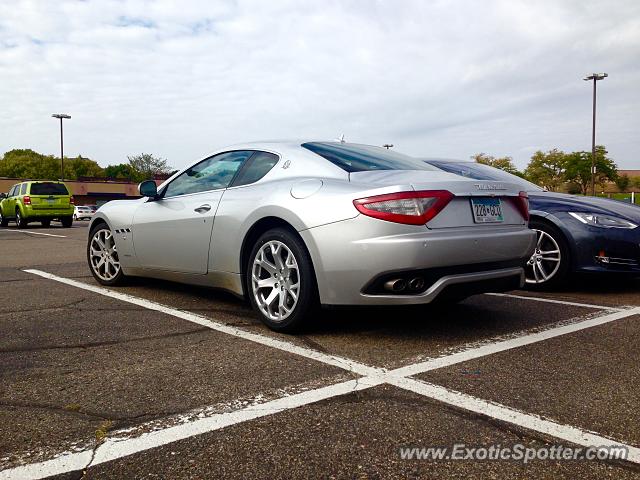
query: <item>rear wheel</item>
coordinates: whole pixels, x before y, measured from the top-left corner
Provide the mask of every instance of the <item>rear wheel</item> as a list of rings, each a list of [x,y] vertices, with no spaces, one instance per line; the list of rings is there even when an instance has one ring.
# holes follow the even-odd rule
[[[255,311],[259,314],[262,321],[271,329],[282,332],[292,332],[299,329],[312,314],[318,303],[317,286],[310,256],[302,240],[293,233],[281,228],[277,228],[268,231],[261,236],[253,247],[246,270],[248,295]]]
[[[64,228],[68,228],[72,226],[73,221],[73,217],[69,216],[70,217],[62,217],[61,220],[62,225]]]
[[[50,226],[51,220],[49,219],[45,219],[47,220],[41,220],[41,222],[42,226],[48,228]]]
[[[104,285],[113,285],[122,284],[126,278],[122,271],[114,238],[112,232],[106,224],[100,223],[91,230],[87,247],[87,258],[90,270],[95,279],[100,283]]]
[[[535,220],[531,220],[528,227],[532,229],[537,233],[537,242],[534,252],[525,265],[526,287],[529,289],[542,289],[555,287],[562,284],[566,279],[569,273],[570,265],[570,255],[568,245],[563,234],[556,228],[546,223]]]
[[[73,220],[78,220],[77,216],[75,213],[73,216]]]
[[[16,222],[17,228],[26,228],[27,226],[27,222],[26,220],[18,208],[17,210],[16,208]]]

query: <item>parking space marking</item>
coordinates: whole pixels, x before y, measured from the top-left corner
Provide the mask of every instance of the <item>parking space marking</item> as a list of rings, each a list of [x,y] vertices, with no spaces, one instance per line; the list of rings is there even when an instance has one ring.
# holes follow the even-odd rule
[[[25,272],[109,297],[140,306],[147,309],[157,311],[201,325],[217,331],[248,340],[253,342],[324,363],[364,376],[379,374],[385,370],[366,365],[356,361],[334,355],[324,353],[296,345],[292,343],[216,322],[204,316],[170,307],[162,304],[109,289],[62,277],[42,271],[33,269],[24,269]]]
[[[145,433],[137,437],[123,439],[111,436],[95,449],[63,454],[53,459],[37,463],[28,464],[0,471],[0,480],[38,479],[86,469],[89,465],[93,466],[206,433],[251,420],[307,405],[323,400],[370,388],[385,382],[382,378],[363,377],[295,394],[230,412],[217,414],[204,418],[200,418],[178,425]]]
[[[605,306],[560,300],[541,297],[522,295],[518,295],[502,293],[486,293],[485,295],[518,299],[534,301],[557,304],[563,305],[596,309],[600,310],[623,311],[628,309],[620,307]]]
[[[575,427],[564,425],[504,406],[419,380],[408,376],[552,338],[635,315],[640,313],[640,307],[613,312],[597,317],[507,340],[499,341],[390,371],[370,366],[344,358],[315,351],[286,342],[215,322],[201,316],[166,306],[158,303],[58,276],[38,270],[27,268],[26,272],[184,319],[232,335],[341,368],[363,376],[360,378],[292,395],[232,412],[192,420],[180,425],[168,427],[136,437],[123,439],[110,436],[96,450],[65,454],[48,461],[11,468],[0,472],[0,479],[27,478],[36,478],[78,470],[97,463],[101,463],[242,422],[383,384],[388,383],[446,404],[584,446],[599,445],[616,445],[628,449],[629,461],[640,464],[640,449]]]
[[[512,424],[575,444],[585,447],[620,447],[628,451],[626,460],[640,465],[640,448],[604,437],[592,432],[568,425],[565,425],[548,420],[536,415],[530,414],[493,402],[474,397],[457,391],[416,379],[398,377],[400,378],[389,378],[388,383],[446,404]]]
[[[50,234],[48,233],[31,231],[23,230],[16,230],[6,229],[2,231],[5,232],[11,232],[22,233],[45,236],[63,238],[67,238],[67,236],[63,235]]]
[[[389,372],[402,376],[411,376],[490,355],[572,333],[618,320],[640,313],[640,307],[618,311],[596,317],[578,321],[532,333],[522,335],[462,350],[456,353],[433,358],[422,362],[395,369]]]

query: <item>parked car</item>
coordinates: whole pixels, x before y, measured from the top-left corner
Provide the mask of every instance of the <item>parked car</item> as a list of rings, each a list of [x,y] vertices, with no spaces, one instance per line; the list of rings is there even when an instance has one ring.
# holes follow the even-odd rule
[[[96,210],[90,206],[75,206],[73,217],[74,220],[90,220],[93,216]]]
[[[639,275],[640,269],[640,207],[626,202],[595,197],[587,197],[550,192],[521,178],[498,169],[470,161],[438,160],[428,159],[427,163],[448,172],[479,181],[503,181],[517,184],[528,193],[530,205],[530,227],[538,233],[536,249],[526,265],[526,282],[530,288],[558,286],[573,272],[601,272]]]
[[[88,264],[95,279],[103,285],[116,285],[129,276],[147,276],[221,288],[248,298],[264,323],[275,330],[290,331],[300,327],[315,305],[392,305],[425,304],[437,299],[460,298],[480,292],[512,290],[524,284],[523,265],[535,246],[535,234],[527,228],[527,198],[518,186],[505,182],[471,181],[427,165],[416,159],[378,147],[337,142],[277,143],[246,144],[223,149],[177,173],[157,188],[153,180],[140,183],[141,200],[114,200],[101,207],[91,220],[87,251]]]
[[[14,185],[7,194],[0,194],[0,226],[7,226],[10,219],[14,220],[19,228],[25,228],[29,222],[38,221],[44,226],[49,226],[52,220],[59,220],[64,227],[72,227],[74,207],[74,200],[64,182],[48,181],[28,181]]]

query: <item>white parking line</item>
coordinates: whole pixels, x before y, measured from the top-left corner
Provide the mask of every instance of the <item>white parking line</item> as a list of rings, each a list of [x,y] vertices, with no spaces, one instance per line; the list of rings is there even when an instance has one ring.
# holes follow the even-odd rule
[[[640,465],[640,448],[626,444],[601,436],[589,431],[568,425],[561,424],[496,403],[477,398],[451,389],[414,379],[406,378],[390,378],[388,383],[461,409],[473,412],[501,421],[512,424],[575,444],[585,447],[600,447],[605,448],[614,446],[627,449],[627,460]]]
[[[39,479],[85,469],[89,464],[93,466],[178,441],[247,421],[274,414],[334,397],[369,388],[383,383],[382,379],[364,378],[348,381],[284,397],[231,412],[218,414],[163,429],[145,433],[137,437],[124,439],[109,437],[93,451],[89,450],[65,454],[51,460],[21,466],[0,471],[0,480],[12,480]]]
[[[603,310],[621,311],[628,310],[624,308],[583,303],[582,303],[539,297],[501,293],[486,293],[485,295],[518,299],[542,302],[556,304],[579,307]]]
[[[93,465],[120,458],[142,451],[249,420],[295,408],[322,400],[383,384],[388,383],[449,405],[467,410],[584,446],[616,445],[629,449],[629,461],[640,464],[640,449],[598,435],[575,427],[564,425],[452,390],[407,377],[416,374],[527,345],[635,315],[640,313],[640,307],[614,312],[598,317],[506,340],[499,341],[390,371],[373,367],[348,359],[315,351],[286,342],[215,322],[201,316],[166,306],[158,303],[58,276],[38,270],[29,269],[24,271],[46,278],[190,321],[225,333],[344,369],[364,376],[356,380],[352,380],[304,392],[231,412],[198,419],[131,438],[113,438],[113,434],[97,448],[93,457],[91,451],[64,454],[52,460],[12,468],[0,472],[0,479],[27,478],[42,478],[46,476],[74,471]]]
[[[16,230],[4,229],[1,231],[6,232],[11,232],[22,233],[45,236],[63,238],[68,238],[64,235],[59,235],[40,232],[31,231],[23,230]]]

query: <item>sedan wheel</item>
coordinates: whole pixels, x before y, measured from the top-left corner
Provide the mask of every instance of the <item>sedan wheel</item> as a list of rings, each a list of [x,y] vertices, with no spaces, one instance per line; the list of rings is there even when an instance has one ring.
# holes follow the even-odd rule
[[[536,232],[537,240],[535,249],[525,266],[525,274],[527,287],[532,288],[554,286],[560,283],[566,276],[568,269],[568,251],[564,239],[561,234],[550,227],[540,222],[532,221],[529,226]]]
[[[285,332],[297,330],[314,309],[317,304],[317,289],[310,257],[302,240],[290,231],[278,228],[268,231],[259,238],[252,250],[247,267],[247,288],[252,305],[266,325],[275,330]]]
[[[293,253],[283,242],[273,240],[264,244],[257,253],[253,262],[252,279],[252,290],[254,298],[262,313],[271,320],[275,322],[281,322],[289,317],[297,304],[300,290],[300,275],[297,261]]]
[[[113,285],[121,282],[124,276],[122,273],[116,246],[113,235],[108,227],[104,225],[100,225],[91,232],[87,253],[88,261],[92,273],[98,282],[105,285]]]

